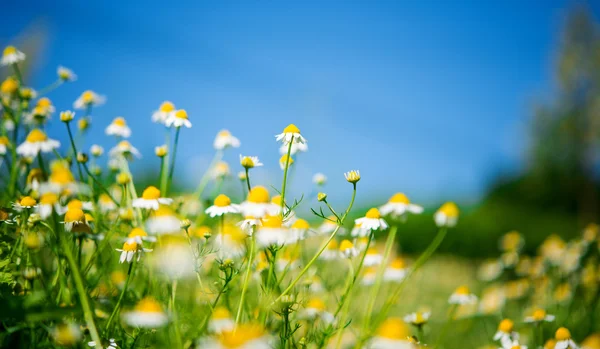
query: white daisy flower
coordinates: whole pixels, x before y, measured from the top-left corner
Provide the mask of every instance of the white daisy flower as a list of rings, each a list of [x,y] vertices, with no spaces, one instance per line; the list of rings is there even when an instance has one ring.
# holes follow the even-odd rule
[[[328,235],[332,233],[336,229],[338,225],[337,222],[337,218],[334,216],[330,216],[325,219],[323,223],[318,227],[316,232],[320,235]],[[341,233],[342,228],[341,228],[337,231]]]
[[[138,227],[131,229],[131,232],[127,235],[127,240],[132,239],[139,245],[141,246],[145,241],[150,242],[156,242],[156,237],[152,236],[150,236],[142,229]]]
[[[535,309],[531,316],[529,316],[525,317],[524,321],[528,323],[536,323],[547,322],[551,322],[555,320],[555,316],[550,314],[547,314],[545,310],[541,309]]]
[[[117,146],[113,147],[108,154],[112,157],[118,156],[118,155],[126,157],[133,155],[138,158],[141,158],[141,153],[127,141],[123,140],[118,143]]]
[[[306,152],[308,151],[308,147],[307,143],[298,143],[294,142],[291,147],[290,151],[290,155],[294,155],[298,153],[299,152]],[[279,149],[280,154],[283,155],[287,154],[288,150],[289,144],[282,144]]]
[[[206,337],[200,340],[195,348],[202,349],[272,349],[271,339],[266,333],[265,329],[261,325],[247,324],[240,324],[232,329],[224,330],[215,337]]]
[[[384,219],[381,218],[381,214],[377,208],[372,208],[366,213],[365,217],[360,218],[355,220],[355,224],[360,224],[362,229],[375,230],[385,230],[388,226]]]
[[[138,208],[142,208],[152,210],[158,210],[160,205],[168,205],[172,203],[173,199],[161,197],[161,193],[159,189],[153,186],[148,186],[143,192],[141,198],[134,199],[131,206]]]
[[[5,155],[7,151],[7,148],[10,144],[10,140],[5,136],[0,136],[0,155]]]
[[[158,123],[165,124],[166,120],[172,118],[172,117],[175,112],[176,111],[175,106],[172,102],[168,101],[164,101],[160,106],[158,110],[153,113],[152,117],[152,121],[156,123]]]
[[[228,148],[228,147],[237,148],[241,145],[239,139],[231,135],[231,133],[227,130],[221,130],[217,135],[214,141],[213,145],[216,150],[222,150]]]
[[[214,199],[214,204],[206,209],[205,212],[207,214],[211,217],[220,216],[230,213],[239,213],[239,205],[235,204],[232,204],[230,198],[224,194],[220,194]]]
[[[123,117],[116,117],[112,122],[105,130],[106,135],[112,136],[112,135],[120,137],[127,138],[131,136],[131,131],[129,127],[127,126],[126,121]]]
[[[146,225],[147,231],[151,234],[155,235],[172,234],[177,233],[181,231],[181,222],[174,213],[168,206],[161,206],[156,210],[151,211],[149,218],[146,221]]]
[[[430,317],[431,313],[429,312],[422,312],[419,311],[408,314],[403,318],[404,322],[420,327],[427,323]]]
[[[183,109],[180,109],[172,113],[171,112],[165,121],[165,126],[170,127],[180,128],[180,127],[184,126],[187,128],[191,128],[192,126],[191,122],[189,121],[187,112]]]
[[[57,69],[57,75],[60,80],[66,82],[72,82],[77,80],[77,75],[70,69],[63,66],[59,66]]]
[[[502,347],[506,347],[511,348],[510,345],[515,341],[519,339],[518,333],[513,331],[514,327],[514,322],[509,319],[504,319],[499,323],[498,329],[493,338],[494,341],[500,341]]]
[[[91,231],[89,225],[87,221],[86,216],[82,209],[78,208],[71,208],[66,211],[63,223],[66,231],[71,232],[89,233]]]
[[[22,61],[25,60],[26,56],[23,52],[19,51],[16,47],[12,46],[8,46],[3,50],[3,54],[1,60],[0,58],[0,63],[4,66],[11,65]]]
[[[73,107],[76,109],[85,109],[91,106],[98,106],[104,104],[107,99],[103,96],[99,95],[93,91],[89,90],[83,92],[81,96],[74,102]]]
[[[370,247],[367,251],[363,261],[363,264],[365,267],[376,266],[381,264],[383,260],[383,257],[375,247]]]
[[[46,219],[51,216],[53,212],[61,212],[61,207],[59,202],[59,198],[57,194],[50,192],[41,195],[39,204],[36,211],[42,219]]]
[[[290,124],[284,129],[282,133],[275,136],[277,141],[281,141],[285,145],[289,145],[290,142],[301,143],[305,143],[306,139],[301,135],[300,131],[294,124]],[[287,149],[286,152],[287,154]]]
[[[213,310],[208,326],[209,331],[212,333],[218,334],[225,331],[229,331],[233,329],[235,325],[235,323],[230,313],[226,308],[222,306],[218,306]]]
[[[383,280],[389,282],[400,282],[406,277],[408,270],[405,263],[403,259],[398,257],[399,258],[394,259],[384,271]]]
[[[554,349],[577,349],[579,348],[577,344],[572,340],[570,331],[566,328],[565,327],[561,327],[555,332],[555,336],[556,342]]]
[[[25,141],[17,147],[16,152],[20,155],[24,157],[33,157],[37,156],[40,152],[45,153],[51,152],[56,149],[61,145],[59,141],[48,138],[46,134],[42,130],[38,129],[33,129],[27,136]]]
[[[251,168],[263,166],[263,163],[261,163],[258,157],[254,156],[244,156],[240,155],[240,163],[244,168],[249,169]]]
[[[260,227],[262,224],[261,220],[251,216],[246,216],[243,220],[236,224],[241,228],[241,229],[249,235],[251,236],[255,227]]]
[[[135,238],[128,238],[123,245],[122,249],[117,249],[115,250],[121,252],[119,262],[122,263],[126,262],[131,263],[136,252],[138,256],[137,258],[138,262],[140,260],[143,253],[151,252],[153,249],[145,249],[142,245],[137,243]]]
[[[339,250],[342,257],[350,259],[356,257],[359,253],[359,252],[351,241],[347,240],[343,240],[340,244]]]
[[[524,345],[519,344],[519,342],[518,340],[514,340],[512,341],[508,341],[505,343],[503,345],[502,349],[527,349],[528,347]]]
[[[242,231],[238,226],[228,224],[224,224],[223,228],[215,238],[213,242],[216,250],[218,258],[223,259],[242,257],[245,253],[245,243],[248,237],[248,234]]]
[[[168,323],[168,316],[166,315],[157,301],[150,297],[146,297],[139,301],[138,303],[132,311],[126,312],[122,315],[123,321],[125,322],[130,326],[144,328],[150,328],[148,329],[163,327]]]
[[[442,205],[434,215],[434,221],[438,227],[454,227],[457,223],[459,214],[459,210],[456,204],[452,202],[447,202]]]
[[[313,177],[312,179],[313,183],[319,186],[322,186],[326,184],[327,178],[324,174],[320,173],[316,173]]]
[[[423,212],[423,207],[411,203],[405,194],[401,193],[397,193],[391,197],[388,202],[379,208],[382,215],[390,215],[398,217],[404,216],[408,213],[419,214]]]
[[[257,218],[262,218],[266,216],[269,212],[271,207],[269,200],[269,192],[265,187],[261,186],[254,186],[248,194],[246,201],[242,202],[239,206],[240,212],[245,216],[249,216]]]
[[[371,231],[369,229],[363,228],[361,223],[356,223],[352,229],[351,232],[351,236],[354,237],[365,237],[369,236]]]
[[[90,154],[91,154],[96,157],[100,157],[104,152],[104,148],[99,145],[95,144],[90,147]]]
[[[290,228],[291,238],[291,240],[295,242],[300,241],[306,239],[307,234],[310,229],[310,225],[306,220],[302,219],[296,219],[293,223]]]
[[[256,241],[258,246],[262,247],[277,246],[282,246],[289,243],[290,238],[290,234],[289,229],[282,225],[282,221],[280,216],[268,216],[262,219],[262,226],[258,230],[256,234]]]
[[[111,198],[108,194],[105,193],[101,193],[98,199],[98,206],[99,210],[103,213],[105,213],[116,210],[118,206]]]
[[[110,338],[108,343],[105,344],[104,348],[109,349],[118,349],[118,347],[114,338]],[[89,347],[94,347],[94,349],[97,345],[95,341],[90,341],[87,343]]]
[[[332,324],[335,320],[334,315],[326,310],[326,305],[322,299],[317,297],[312,297],[308,302],[304,308],[300,310],[298,315],[301,319],[312,320],[320,319],[327,324]]]
[[[409,340],[410,334],[409,328],[403,320],[399,318],[387,318],[380,326],[377,330],[376,334],[367,347],[370,349],[417,349],[417,346]]]
[[[287,154],[285,154],[279,159],[279,163],[281,170],[285,170],[286,166],[289,168],[294,162],[294,160],[291,156],[290,154],[289,158]]]
[[[471,293],[467,286],[459,286],[449,298],[449,303],[452,304],[462,305],[467,304],[473,304],[477,302],[477,296]]]
[[[13,203],[13,207],[15,211],[20,212],[26,209],[36,208],[38,205],[36,200],[30,196],[24,196],[20,201]]]
[[[346,180],[350,183],[356,184],[361,178],[359,170],[352,170],[343,174]]]

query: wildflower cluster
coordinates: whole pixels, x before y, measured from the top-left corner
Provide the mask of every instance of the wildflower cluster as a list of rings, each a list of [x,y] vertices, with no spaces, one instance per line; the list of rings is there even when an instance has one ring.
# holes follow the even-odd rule
[[[415,307],[409,314],[398,314],[398,303],[408,282],[434,254],[450,229],[458,223],[459,209],[453,202],[444,203],[431,217],[431,227],[439,230],[422,254],[413,260],[397,253],[396,236],[409,216],[425,213],[403,193],[393,194],[388,202],[369,209],[363,217],[355,218],[352,211],[362,178],[358,169],[334,177],[346,181],[351,197],[345,208],[334,208],[324,190],[328,178],[320,172],[314,175],[315,194],[297,199],[290,197],[291,171],[301,160],[299,154],[308,151],[308,139],[294,123],[274,136],[274,151],[280,152],[281,185],[255,183],[253,169],[264,165],[257,156],[239,155],[238,174],[242,192],[224,192],[222,184],[230,179],[232,166],[223,161],[223,154],[242,145],[227,129],[219,132],[214,141],[215,157],[193,193],[174,193],[173,186],[179,138],[195,123],[194,115],[166,100],[149,117],[165,134],[165,142],[154,149],[161,166],[147,172],[154,175],[154,180],[142,188],[129,167],[143,153],[127,140],[133,134],[124,117],[116,116],[103,131],[115,141],[107,153],[100,145],[85,146],[85,136],[92,127],[92,114],[107,98],[88,89],[71,106],[78,112],[63,110],[58,113],[66,145],[47,136],[46,129],[58,109],[46,95],[64,83],[76,81],[74,72],[59,66],[55,83],[37,93],[24,83],[19,64],[26,56],[13,46],[5,48],[1,61],[11,75],[1,85],[0,159],[2,186],[0,286],[13,311],[2,324],[34,347],[67,347],[122,348],[149,347],[229,349],[296,348],[419,348],[426,344],[442,346],[447,328],[467,314],[522,314],[516,310],[526,307],[528,316],[502,320],[492,339],[504,349],[524,348],[520,340],[530,337],[531,346],[562,349],[578,347],[567,328],[558,326],[567,322],[570,313],[560,316],[552,312],[560,304],[598,304],[598,227],[590,226],[581,240],[567,244],[554,235],[547,239],[536,258],[521,254],[524,242],[519,233],[508,233],[502,241],[502,257],[484,264],[479,275],[489,285],[478,298],[467,286],[459,286],[447,299],[450,309],[445,327],[435,334],[428,329],[430,319],[442,318],[440,311]],[[302,206],[314,205],[311,215],[302,216]],[[107,157],[107,168],[101,167],[101,157]],[[515,322],[526,331],[517,333]]]

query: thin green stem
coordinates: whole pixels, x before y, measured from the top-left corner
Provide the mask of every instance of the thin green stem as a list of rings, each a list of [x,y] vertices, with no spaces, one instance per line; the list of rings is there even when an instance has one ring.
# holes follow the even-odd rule
[[[105,334],[109,331],[113,318],[117,315],[121,304],[127,290],[133,273],[132,273],[135,262],[135,260],[133,260],[129,265],[128,272],[124,287],[119,297],[118,301],[105,326]]]
[[[177,148],[178,144],[180,131],[181,127],[177,127],[176,129],[173,148],[173,154],[168,174],[168,179],[165,194],[163,195],[168,195],[168,193],[171,187],[172,183],[172,181],[176,159]]]
[[[86,164],[81,164],[84,166],[83,167],[88,175],[93,181],[93,182],[97,184],[104,193],[107,194],[110,199],[118,206],[119,204],[113,197],[108,190],[104,187],[100,181],[95,178],[89,169]]]
[[[74,159],[73,160],[77,163],[78,173],[79,173],[80,181],[84,181],[83,173],[81,168],[81,164],[77,161],[77,152],[76,147],[73,136],[70,126],[70,122],[65,122],[68,133],[72,149]]]
[[[281,194],[281,204],[280,202],[281,213],[282,219],[285,218],[284,210],[285,206],[285,198],[287,182],[287,176],[290,162],[290,158],[292,146],[294,140],[294,136],[293,135],[289,143],[287,151],[286,160],[283,177],[282,187]]]
[[[235,321],[236,327],[239,323],[244,303],[245,294],[247,289],[250,278],[251,270],[254,259],[254,253],[256,242],[255,233],[254,231],[251,237],[250,250],[248,258],[247,267],[242,288],[241,293],[240,299],[236,316]]]
[[[251,187],[249,175],[249,169],[247,168],[245,168],[246,180],[248,191],[249,192],[251,191]]]

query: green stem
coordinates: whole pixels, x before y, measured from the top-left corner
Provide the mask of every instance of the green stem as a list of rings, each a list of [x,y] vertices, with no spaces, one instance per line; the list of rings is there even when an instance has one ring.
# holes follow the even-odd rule
[[[120,308],[123,299],[126,292],[132,276],[133,267],[135,263],[134,259],[129,265],[127,277],[125,283],[123,290],[122,290],[117,303],[106,324],[105,328],[105,332],[108,332],[113,319],[117,314]]]
[[[236,327],[239,323],[239,322],[244,304],[245,295],[248,285],[250,279],[251,269],[254,259],[255,242],[256,238],[255,237],[255,233],[253,232],[251,239],[250,252],[248,258],[248,263],[241,292],[240,300],[235,320]]]
[[[82,182],[84,181],[83,173],[81,168],[81,164],[77,161],[77,152],[72,132],[70,126],[70,122],[65,122],[68,133],[72,149],[74,159],[73,159],[77,164],[78,171],[81,183]]]
[[[63,80],[59,79],[53,82],[53,83],[38,91],[37,90],[37,94],[38,98],[52,91],[57,88],[63,84]]]
[[[175,300],[177,287],[177,281],[176,279],[172,282],[171,303],[171,309],[173,316],[173,323],[174,327],[177,346],[175,347],[179,348],[182,348],[182,344],[181,333],[179,328],[178,317],[175,304]]]
[[[247,168],[245,168],[246,177],[246,181],[248,190],[249,193],[251,191],[251,187],[249,175],[249,169]]]
[[[291,150],[294,139],[293,135],[289,143],[287,151],[286,162],[284,170],[282,186],[281,195],[281,204],[280,202],[281,210],[281,215],[282,219],[285,218],[284,210],[285,206],[285,198],[287,181],[287,177],[290,161]]]
[[[164,196],[168,195],[168,193],[171,187],[172,183],[172,177],[173,177],[176,158],[176,155],[179,138],[180,131],[181,127],[177,127],[176,129],[173,148],[173,154],[168,174],[168,179],[165,193]]]
[[[363,331],[368,330],[371,316],[383,278],[383,277],[394,242],[398,226],[394,225],[390,230],[386,243],[385,248],[383,259],[380,267],[377,274],[374,286],[371,291],[367,308],[366,317],[363,327]]]
[[[72,252],[71,248],[63,235],[57,231],[63,252],[65,255],[70,267],[73,279],[80,301],[87,327],[90,332],[93,341],[95,341],[97,345],[96,347],[101,349],[103,348],[95,325],[93,313],[89,302],[83,281],[75,259]]]
[[[107,194],[110,199],[118,206],[119,204],[112,196],[108,190],[95,178],[85,163],[84,165],[83,163],[83,167],[90,178],[92,178],[93,182],[97,184],[104,193]]]
[[[446,333],[449,328],[451,323],[453,322],[455,313],[458,307],[457,305],[452,305],[451,310],[450,308],[448,320],[444,325],[441,330],[439,335],[433,348],[438,349],[445,336]]]

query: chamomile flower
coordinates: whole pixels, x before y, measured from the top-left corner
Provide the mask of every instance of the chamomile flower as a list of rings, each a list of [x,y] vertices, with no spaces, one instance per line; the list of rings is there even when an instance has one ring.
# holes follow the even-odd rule
[[[60,80],[64,82],[73,82],[77,80],[77,75],[70,69],[63,66],[59,66],[57,69],[57,75]]]
[[[382,215],[391,215],[397,217],[403,217],[409,213],[415,214],[419,214],[423,212],[423,207],[412,203],[410,201],[406,195],[402,193],[396,193],[391,197],[387,203],[379,208]]]
[[[538,308],[532,312],[530,316],[525,317],[524,321],[528,323],[536,323],[547,322],[551,322],[555,320],[555,316],[551,314],[547,314],[545,310],[544,309],[540,309]]]
[[[350,183],[356,184],[361,179],[360,172],[357,170],[352,170],[343,174],[346,180]]]
[[[473,304],[477,302],[477,296],[471,293],[468,287],[463,285],[463,286],[458,287],[450,297],[449,299],[449,303],[452,304],[462,305],[467,304]]]
[[[63,223],[66,231],[73,232],[77,232],[88,233],[90,232],[90,228],[86,219],[85,214],[82,209],[78,208],[72,208],[67,210],[65,214]]]
[[[39,204],[36,211],[42,219],[46,219],[51,216],[53,212],[60,212],[61,208],[59,202],[59,198],[57,194],[50,192],[41,195]]]
[[[293,241],[297,241],[304,240],[306,237],[307,232],[310,230],[310,225],[306,220],[302,219],[296,219],[290,228],[291,238]]]
[[[37,156],[40,152],[45,153],[51,152],[56,149],[61,145],[59,141],[48,138],[46,134],[42,130],[38,129],[33,129],[27,136],[25,141],[17,147],[16,152],[20,155],[26,157],[33,157]]]
[[[555,337],[556,343],[554,348],[557,349],[577,349],[579,348],[576,343],[572,340],[570,331],[566,328],[564,327],[560,327],[555,333]]]
[[[333,232],[338,226],[337,222],[337,218],[334,216],[329,216],[323,222],[317,229],[317,233],[321,235],[325,235],[333,233]],[[342,228],[338,229],[341,230]]]
[[[90,90],[85,90],[80,96],[74,103],[73,106],[76,109],[85,109],[91,106],[98,106],[104,104],[106,100],[106,98]]]
[[[324,174],[320,173],[317,173],[313,175],[312,179],[313,183],[317,185],[318,186],[323,186],[327,182],[327,178]]]
[[[118,346],[114,338],[110,338],[107,344],[106,342],[104,347],[103,345],[104,348],[109,349],[118,349]],[[89,347],[95,348],[97,345],[95,341],[91,341],[87,343]]]
[[[430,317],[431,313],[429,312],[424,312],[419,311],[408,314],[403,318],[404,322],[411,324],[418,327],[421,327],[427,323]]]
[[[123,140],[124,141],[121,141],[114,147],[110,150],[109,154],[111,157],[120,156],[126,157],[127,158],[132,156],[130,155],[136,156],[134,157],[140,158],[141,157],[141,153],[127,141]]]
[[[402,319],[398,318],[388,318],[378,328],[375,336],[368,347],[372,349],[416,349],[416,346],[409,340],[410,334],[408,327]]]
[[[281,157],[279,160],[280,169],[285,170],[285,168],[290,166],[294,163],[294,159],[286,154],[282,156]]]
[[[144,248],[142,245],[137,243],[135,238],[128,238],[123,245],[122,249],[116,249],[116,251],[121,252],[119,262],[122,263],[126,262],[131,263],[135,254],[138,254],[137,260],[139,261],[141,259],[142,253],[146,252],[150,252],[153,250]]]
[[[262,226],[258,230],[256,234],[256,240],[257,244],[261,247],[276,246],[282,246],[289,243],[289,230],[284,226],[280,215],[275,216],[267,216],[262,219]]]
[[[447,202],[442,205],[434,215],[434,221],[438,227],[454,227],[457,223],[459,214],[459,210],[456,204],[452,202]]]
[[[377,268],[375,267],[366,267],[365,269],[364,267],[361,283],[364,286],[371,286],[375,283],[377,276]]]
[[[111,198],[108,194],[104,193],[102,193],[98,198],[98,207],[101,212],[104,213],[116,210],[118,206]]]
[[[239,205],[231,203],[231,199],[227,196],[223,194],[219,194],[214,200],[214,204],[206,209],[205,213],[209,215],[210,217],[221,216],[225,214],[234,213],[239,213]]]
[[[214,141],[213,145],[216,150],[222,150],[230,147],[234,148],[238,148],[240,146],[240,142],[238,138],[234,137],[228,130],[222,130],[218,132],[218,133]]]
[[[500,313],[506,302],[506,298],[504,290],[502,287],[495,286],[491,286],[483,290],[480,302],[479,303],[479,312],[487,315]]]
[[[254,231],[255,227],[259,227],[262,225],[262,221],[252,216],[245,216],[243,220],[238,223],[238,226],[244,231],[248,233],[248,235],[252,235],[253,231]]]
[[[131,133],[130,129],[127,125],[126,120],[122,117],[116,117],[112,122],[105,130],[106,135],[112,136],[116,136],[126,138],[130,137]]]
[[[213,178],[219,180],[221,180],[230,175],[230,169],[228,164],[224,161],[219,161],[214,167],[211,171],[212,177]]]
[[[215,237],[213,242],[217,252],[217,256],[222,259],[235,258],[244,255],[245,249],[245,243],[248,237],[248,234],[244,233],[237,225],[225,224],[222,229],[219,230],[219,234]]]
[[[0,58],[0,63],[4,66],[11,65],[22,61],[26,58],[25,54],[17,49],[16,47],[12,46],[8,46],[3,50],[3,54],[1,60]]]
[[[192,126],[191,122],[189,121],[187,112],[183,109],[180,109],[172,113],[171,112],[165,121],[165,126],[170,127],[180,128],[180,127],[184,126],[187,128],[191,128]]]
[[[5,155],[7,151],[7,148],[10,144],[8,137],[4,136],[0,136],[0,156],[3,155]]]
[[[376,247],[370,247],[367,251],[364,258],[363,263],[363,265],[367,267],[380,265],[383,261],[383,257],[379,252]]]
[[[308,151],[308,146],[306,142],[304,143],[299,143],[293,142],[290,149],[290,155],[294,155],[298,153],[299,152],[304,152]],[[279,149],[280,154],[283,155],[287,154],[288,150],[289,144],[282,144]]]
[[[591,334],[582,341],[581,345],[581,349],[600,349],[600,333],[594,333],[592,334]]]
[[[157,235],[170,234],[177,233],[181,231],[180,220],[175,214],[168,206],[160,205],[157,210],[152,210],[146,222],[146,226],[147,230],[150,234]]]
[[[368,210],[364,217],[355,220],[355,224],[360,224],[362,229],[366,229],[370,231],[375,230],[385,230],[388,226],[384,219],[381,218],[380,211],[376,208],[372,208]]]
[[[525,241],[521,234],[517,231],[510,231],[502,236],[499,242],[500,249],[504,252],[512,252],[514,251],[519,252],[524,245]]]
[[[142,245],[143,241],[155,242],[156,238],[152,236],[150,236],[142,229],[138,227],[136,227],[131,230],[127,237],[127,239],[133,239],[138,245]]]
[[[263,327],[259,325],[249,324],[241,324],[232,329],[225,330],[220,333],[214,338],[210,338],[202,339],[198,344],[197,349],[271,349],[270,339]]]
[[[524,345],[521,345],[518,340],[512,340],[514,341],[509,341],[503,344],[503,345],[502,349],[527,349],[528,347]]]
[[[70,323],[62,323],[53,328],[51,332],[52,337],[56,343],[62,346],[71,346],[76,344],[80,342],[82,336],[81,331],[77,325]]]
[[[479,280],[486,281],[492,281],[497,279],[502,273],[504,269],[502,262],[497,259],[490,259],[482,262],[477,271],[477,276]]]
[[[213,310],[208,326],[209,331],[213,333],[217,333],[218,334],[224,331],[229,331],[233,329],[235,325],[235,323],[232,317],[230,312],[226,308],[222,306],[218,306]]]
[[[266,216],[269,212],[270,206],[270,198],[268,190],[262,186],[254,186],[248,194],[246,201],[242,202],[239,207],[241,213],[245,216],[251,216],[257,218],[262,218]]]
[[[240,163],[244,168],[249,169],[251,168],[263,166],[258,157],[254,156],[244,156],[240,155]]]
[[[160,276],[166,279],[171,280],[187,279],[196,276],[195,269],[196,258],[194,255],[186,238],[180,235],[169,235],[161,237],[161,241],[154,252],[152,257],[151,264],[154,270],[158,271]]]
[[[503,319],[499,324],[496,332],[493,338],[494,341],[500,341],[502,347],[506,347],[511,348],[507,346],[519,338],[518,333],[514,332],[514,322],[509,319]]]
[[[399,282],[403,280],[406,276],[408,271],[405,261],[401,258],[397,257],[388,265],[384,272],[383,280],[389,282]]]
[[[103,155],[104,151],[104,149],[102,146],[95,144],[90,147],[90,154],[91,154],[95,157],[99,157]]]
[[[125,313],[122,316],[124,322],[133,327],[148,328],[157,328],[165,326],[168,322],[168,316],[164,312],[160,304],[154,299],[150,297],[146,297],[139,301],[133,310]]]
[[[166,120],[171,118],[175,112],[176,111],[175,106],[172,102],[168,101],[165,101],[160,105],[159,109],[154,112],[152,116],[152,120],[153,122],[158,123],[165,124]]]
[[[289,124],[283,131],[282,133],[275,136],[277,141],[281,141],[285,145],[289,145],[289,143],[305,143],[306,139],[302,136],[299,129],[293,124]],[[286,152],[287,154],[287,149]]]
[[[26,196],[22,198],[17,202],[13,203],[13,207],[15,211],[20,212],[26,209],[36,208],[38,205],[36,200],[30,196]]]
[[[173,199],[161,197],[161,193],[159,189],[153,186],[149,186],[142,192],[142,197],[137,199],[133,200],[132,205],[134,207],[147,209],[152,210],[158,210],[160,205],[168,205],[172,203]]]
[[[350,259],[356,257],[359,253],[359,252],[355,247],[353,243],[349,240],[343,240],[340,244],[339,249],[340,253],[343,258],[347,258]]]
[[[320,319],[327,324],[333,323],[335,319],[332,313],[328,312],[326,309],[326,304],[322,299],[317,297],[312,297],[307,303],[303,309],[299,311],[299,317],[303,319],[313,320]]]

